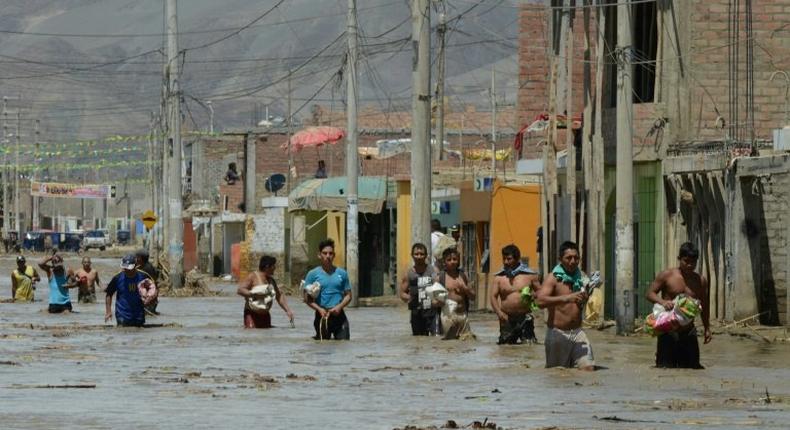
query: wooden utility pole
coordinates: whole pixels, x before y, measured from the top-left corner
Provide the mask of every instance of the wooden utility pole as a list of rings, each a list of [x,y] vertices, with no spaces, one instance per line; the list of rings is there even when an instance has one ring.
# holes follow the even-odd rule
[[[171,287],[175,289],[183,287],[183,230],[182,207],[182,144],[181,139],[180,84],[178,36],[177,0],[167,0],[167,49],[169,88],[167,100],[169,109],[168,133],[170,146],[172,153],[170,158],[169,179],[169,190],[167,202],[168,210],[165,215],[169,218],[168,255]]]
[[[632,101],[632,67],[631,62],[632,34],[630,0],[618,0],[617,10],[618,26],[616,55],[617,59],[617,126],[616,215],[615,219],[616,279],[616,318],[618,335],[633,332],[634,320],[633,292],[634,284],[633,190]]]
[[[357,307],[359,298],[359,261],[358,186],[359,167],[358,162],[358,146],[357,103],[358,98],[357,83],[357,13],[356,0],[348,0],[347,35],[348,54],[347,89],[347,136],[346,171],[348,183],[346,229],[347,236],[346,245],[346,266],[352,288],[352,297],[351,306]]]
[[[412,211],[411,224],[412,232],[411,239],[412,243],[423,243],[429,248],[429,255],[432,255],[430,236],[431,202],[431,185],[430,106],[430,9],[428,0],[411,0],[412,36],[412,46],[415,51],[412,78],[412,107],[411,198]]]
[[[577,186],[576,165],[576,154],[574,142],[573,123],[573,58],[574,54],[573,9],[575,5],[575,1],[571,0],[565,0],[563,11],[563,27],[567,27],[566,40],[565,60],[566,70],[566,91],[565,95],[566,131],[566,185],[569,204],[568,223],[569,221],[568,236],[570,240],[578,242],[576,216],[577,216],[576,197]]]

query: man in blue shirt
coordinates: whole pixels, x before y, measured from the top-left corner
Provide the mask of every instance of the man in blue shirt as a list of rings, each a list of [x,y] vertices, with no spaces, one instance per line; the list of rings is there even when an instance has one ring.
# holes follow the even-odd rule
[[[319,243],[319,257],[321,265],[311,270],[305,278],[305,285],[310,285],[317,281],[320,285],[320,292],[315,300],[309,294],[305,294],[305,299],[308,306],[315,310],[314,328],[316,332],[315,339],[329,339],[333,337],[337,340],[350,340],[350,334],[349,323],[343,309],[350,303],[352,297],[351,292],[351,287],[347,273],[344,269],[335,267],[333,261],[335,254],[335,245],[333,239],[327,239]]]
[[[118,295],[115,308],[115,313],[116,321],[118,326],[129,326],[140,327],[144,325],[145,321],[145,311],[142,299],[138,289],[138,283],[149,277],[136,269],[136,265],[135,256],[130,254],[123,258],[121,266],[122,271],[113,277],[107,286],[105,306],[106,304],[105,322],[112,320],[112,303],[114,293]]]

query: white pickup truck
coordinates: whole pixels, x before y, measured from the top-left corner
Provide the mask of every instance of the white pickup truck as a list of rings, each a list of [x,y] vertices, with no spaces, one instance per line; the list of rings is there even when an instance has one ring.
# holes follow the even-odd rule
[[[84,237],[82,242],[82,246],[83,250],[87,250],[93,248],[97,248],[103,251],[111,244],[107,235],[104,231],[100,230],[91,230],[86,233]]]

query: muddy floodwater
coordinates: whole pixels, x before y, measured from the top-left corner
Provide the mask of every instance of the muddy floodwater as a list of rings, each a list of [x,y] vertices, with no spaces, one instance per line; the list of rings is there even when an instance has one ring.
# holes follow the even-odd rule
[[[313,341],[312,312],[293,296],[288,299],[296,315],[296,327],[291,329],[283,312],[274,308],[272,330],[246,330],[242,328],[242,299],[232,294],[235,285],[218,286],[228,295],[203,298],[162,298],[159,317],[147,319],[155,328],[119,329],[103,322],[104,304],[75,305],[75,315],[48,315],[45,286],[40,284],[33,304],[0,304],[0,427],[11,429],[79,428],[84,429],[216,429],[257,428],[307,429],[314,428],[380,429],[440,426],[453,419],[460,426],[486,420],[504,428],[704,428],[708,429],[787,428],[790,417],[790,348],[786,343],[769,344],[723,334],[715,336],[712,344],[701,347],[704,371],[652,369],[655,342],[649,337],[616,337],[609,331],[588,330],[600,370],[593,373],[544,368],[544,346],[496,346],[498,327],[493,314],[474,314],[472,326],[478,340],[456,341],[411,337],[406,307],[348,309],[352,340],[348,342]],[[9,298],[12,258],[0,258],[0,297]],[[105,283],[115,271],[119,259],[93,259]],[[65,259],[76,268],[77,256]],[[542,321],[537,336],[544,338]]]

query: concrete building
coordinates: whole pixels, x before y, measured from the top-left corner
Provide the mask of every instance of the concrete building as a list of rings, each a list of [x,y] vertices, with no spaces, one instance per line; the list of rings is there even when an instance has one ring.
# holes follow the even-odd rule
[[[616,118],[616,10],[614,1],[596,2],[590,10],[589,26],[585,26],[584,9],[576,7],[573,20],[574,38],[573,65],[574,112],[583,112],[584,64],[590,64],[590,94],[595,95],[595,61],[599,48],[603,51],[601,129],[590,132],[602,138],[605,158],[606,240],[607,316],[613,315],[613,242],[615,127],[619,121],[631,121],[634,139],[635,238],[637,266],[634,302],[640,315],[650,310],[643,296],[658,270],[675,264],[677,246],[689,239],[703,251],[699,269],[711,280],[712,317],[733,320],[761,313],[761,322],[787,324],[787,268],[778,268],[786,259],[787,233],[782,226],[790,223],[790,213],[777,185],[784,182],[784,155],[772,156],[772,131],[788,125],[790,54],[790,4],[783,0],[735,4],[726,0],[657,1],[632,4],[633,34],[633,118]],[[520,14],[521,29],[519,115],[524,126],[548,110],[551,59],[565,63],[560,55],[563,39],[558,27],[563,1],[525,1]],[[522,146],[534,149],[546,134],[527,135]],[[603,46],[598,46],[599,19],[604,17]],[[581,136],[578,151],[593,143],[588,136]],[[590,32],[590,52],[585,56],[585,27]],[[559,79],[557,91],[561,101],[567,80]],[[524,158],[539,158],[538,150],[523,151]],[[558,138],[557,149],[566,150],[563,137]],[[757,231],[764,240],[755,243]],[[583,120],[593,123],[596,114]]]

